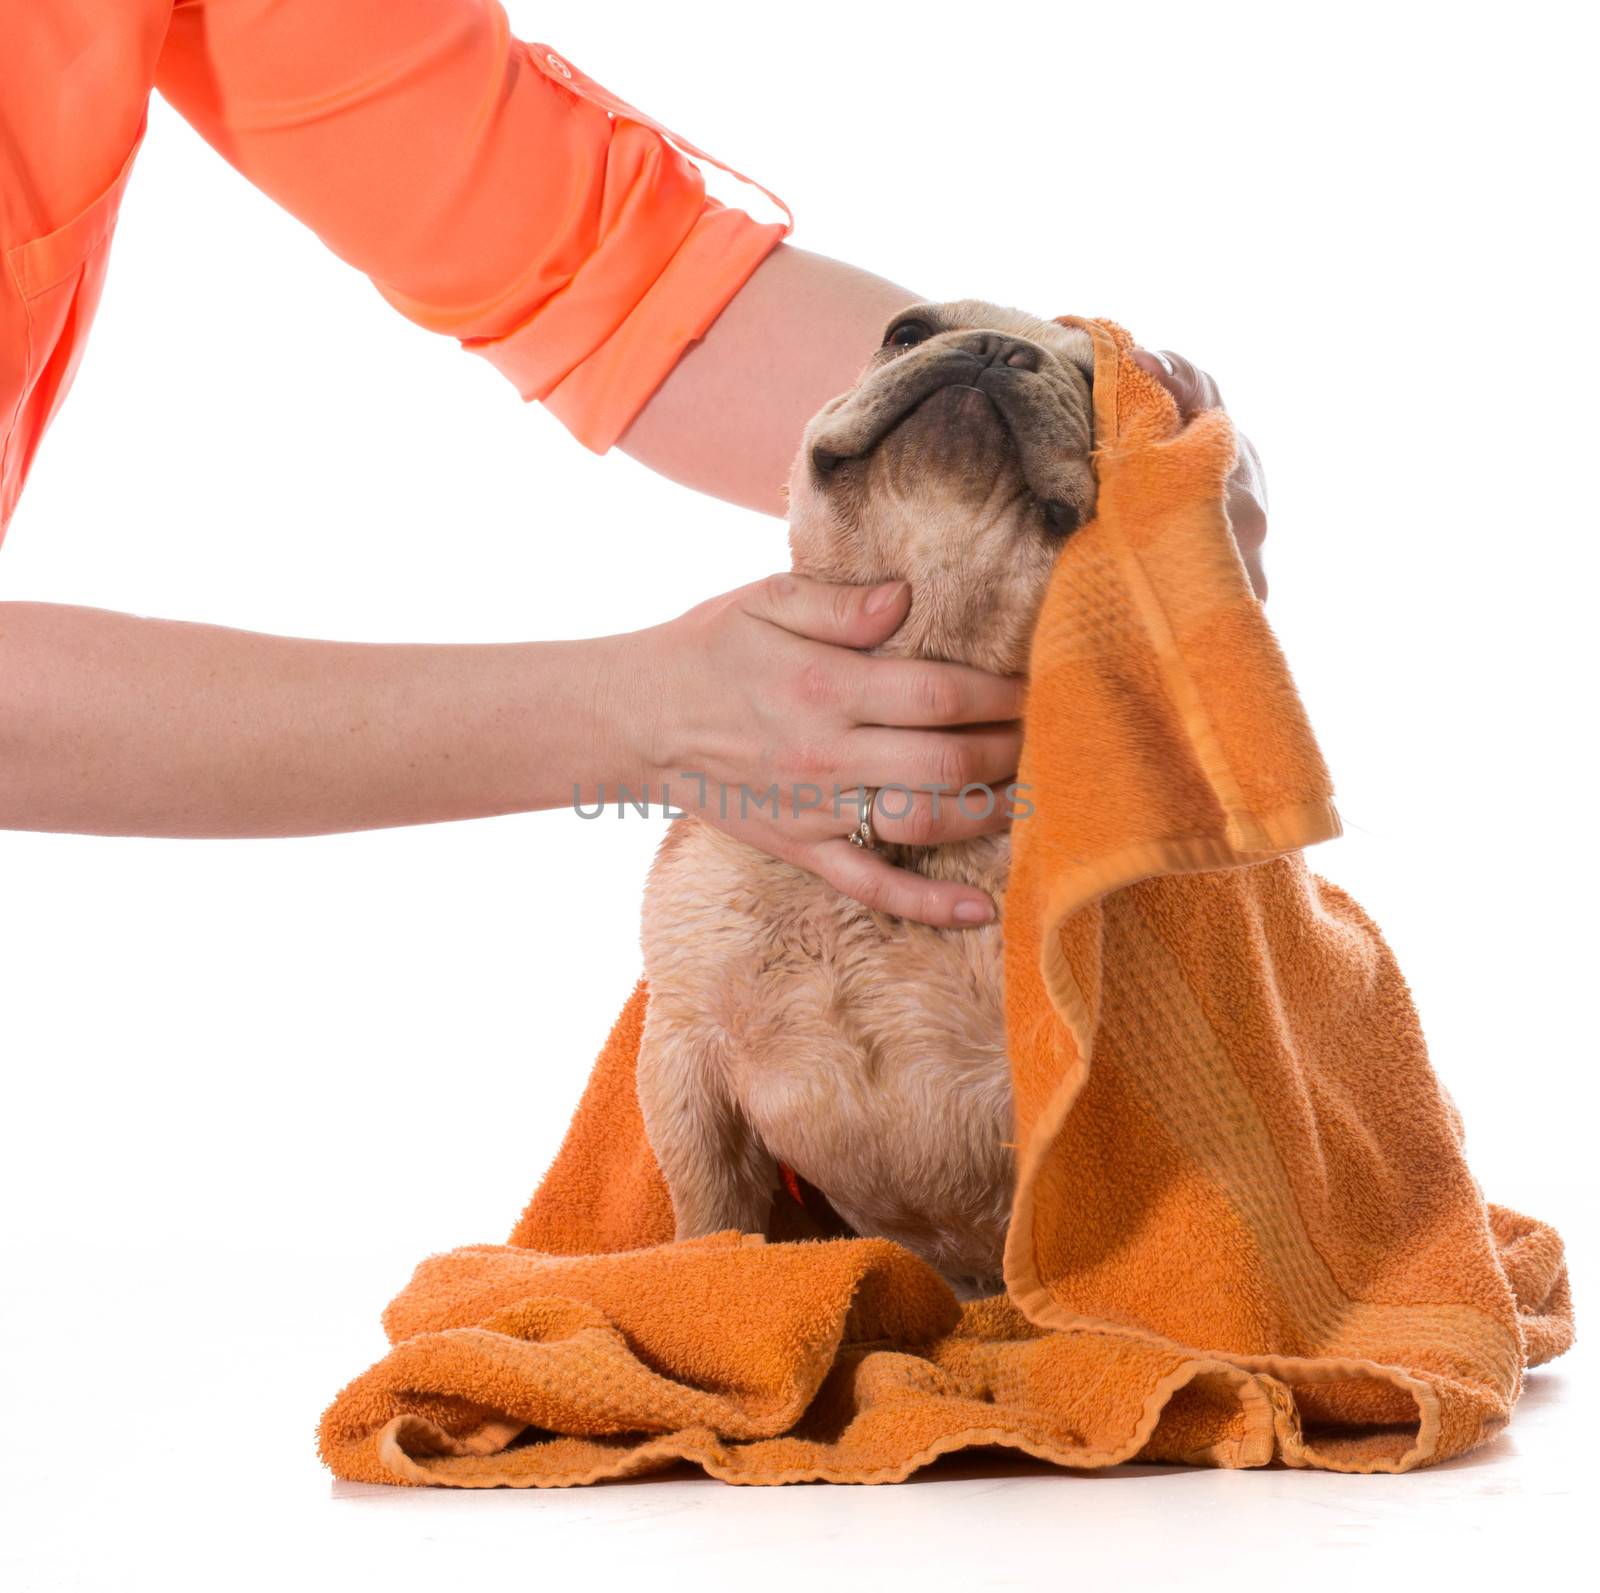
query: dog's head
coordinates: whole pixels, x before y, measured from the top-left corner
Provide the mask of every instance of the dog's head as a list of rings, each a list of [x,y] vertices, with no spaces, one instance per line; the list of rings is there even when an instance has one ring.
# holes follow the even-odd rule
[[[970,663],[1000,672],[1020,672],[1052,565],[1065,538],[1092,514],[1095,488],[1090,466],[1092,345],[1086,333],[980,300],[912,306],[896,315],[854,388],[825,405],[808,426],[789,483],[790,537],[796,571],[834,582],[875,583],[902,577],[912,583],[912,611],[884,652]]]

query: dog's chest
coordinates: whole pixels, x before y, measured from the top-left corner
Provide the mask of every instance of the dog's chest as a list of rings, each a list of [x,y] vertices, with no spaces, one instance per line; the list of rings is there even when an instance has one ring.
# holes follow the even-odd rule
[[[958,936],[912,936],[871,946],[851,946],[849,934],[840,937],[837,960],[816,960],[791,994],[788,1033],[734,1052],[734,1087],[766,1149],[815,1185],[855,1233],[893,1238],[950,1274],[989,1278],[999,1275],[1012,1183],[1010,1071],[1005,1048],[998,933],[980,931]]]
[[[998,1273],[1011,1192],[1011,1093],[1004,1037],[1001,936],[998,927],[946,933],[873,914],[812,877],[696,824],[658,865],[647,910],[646,967],[653,991],[696,1001],[727,1042],[719,1047],[729,1089],[765,1148],[820,1190],[855,1232],[897,1239],[947,1273],[990,1278]],[[940,855],[929,871],[1003,889],[1009,848],[1001,838]]]

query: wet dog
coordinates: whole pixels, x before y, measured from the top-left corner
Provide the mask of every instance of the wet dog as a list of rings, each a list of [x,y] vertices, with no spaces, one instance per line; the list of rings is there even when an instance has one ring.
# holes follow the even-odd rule
[[[638,1063],[638,1092],[650,1141],[671,1191],[680,1239],[731,1228],[765,1232],[781,1185],[780,1162],[818,1190],[849,1232],[895,1239],[939,1269],[966,1295],[998,1289],[1013,1180],[1010,1076],[1004,1034],[1000,925],[949,932],[875,913],[798,868],[762,853],[693,818],[678,820],[663,843],[645,895],[642,940],[651,1001]],[[1023,673],[1038,609],[1063,539],[1092,513],[1090,340],[1084,332],[976,300],[913,307],[897,314],[854,389],[827,403],[808,426],[790,478],[790,538],[795,571],[832,582],[910,581],[911,612],[881,652]],[[969,882],[1001,898],[1008,871],[1010,839],[1002,834],[930,847],[888,847],[891,861],[933,877]]]

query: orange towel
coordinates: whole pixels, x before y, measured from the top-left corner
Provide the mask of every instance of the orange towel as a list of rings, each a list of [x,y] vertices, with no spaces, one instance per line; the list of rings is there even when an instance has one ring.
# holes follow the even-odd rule
[[[323,1459],[348,1479],[465,1486],[570,1484],[658,1469],[683,1458],[730,1482],[892,1481],[963,1445],[1004,1445],[1072,1467],[1144,1460],[1398,1472],[1471,1449],[1508,1420],[1527,1367],[1563,1352],[1573,1332],[1560,1238],[1547,1226],[1485,1203],[1463,1159],[1460,1119],[1432,1072],[1405,984],[1377,929],[1345,894],[1307,872],[1299,849],[1338,833],[1328,779],[1291,681],[1233,548],[1221,503],[1233,436],[1220,411],[1181,426],[1166,392],[1127,359],[1128,335],[1105,323],[1078,322],[1094,336],[1099,516],[1066,544],[1037,630],[1023,770],[1037,812],[1014,827],[1014,867],[1005,905],[1007,1008],[1020,1152],[1003,1297],[961,1306],[929,1268],[885,1240],[806,1240],[801,1206],[780,1198],[775,1233],[672,1244],[670,1203],[644,1134],[632,1077],[647,991],[637,989],[614,1029],[556,1162],[505,1246],[471,1247],[427,1260],[384,1318],[394,1349],[335,1399],[320,1429]]]

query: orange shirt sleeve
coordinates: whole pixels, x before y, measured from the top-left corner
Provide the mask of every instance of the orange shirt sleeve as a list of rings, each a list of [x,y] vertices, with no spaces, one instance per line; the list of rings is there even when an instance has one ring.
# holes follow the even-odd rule
[[[517,41],[495,0],[179,0],[157,73],[160,92],[245,176],[308,225],[413,322],[454,337],[498,366],[528,399],[542,400],[586,446],[602,452],[615,441],[692,341],[700,336],[789,227],[760,221],[711,199],[690,154],[704,154],[602,88],[547,47]]]

